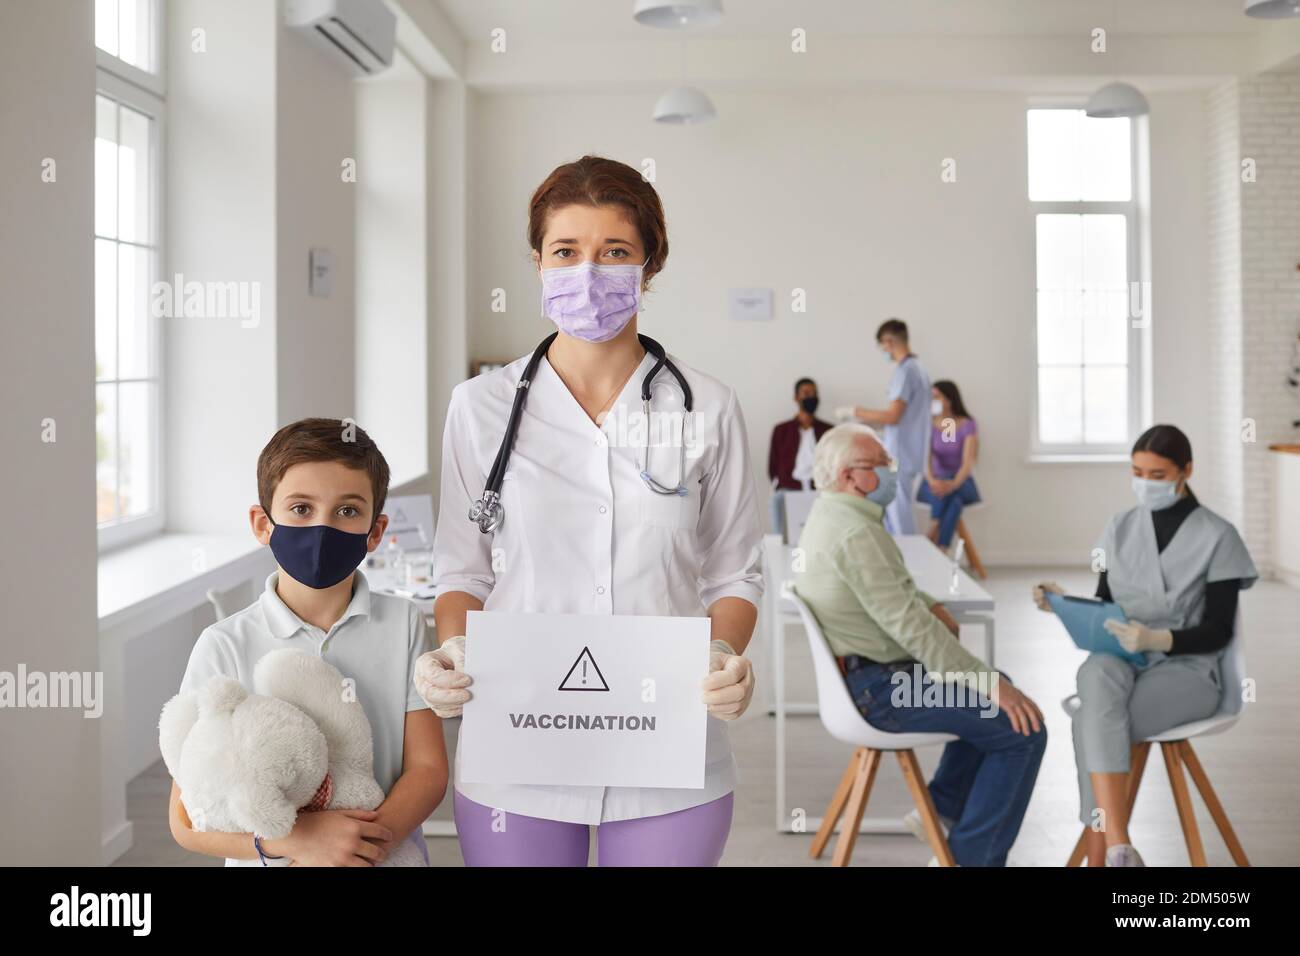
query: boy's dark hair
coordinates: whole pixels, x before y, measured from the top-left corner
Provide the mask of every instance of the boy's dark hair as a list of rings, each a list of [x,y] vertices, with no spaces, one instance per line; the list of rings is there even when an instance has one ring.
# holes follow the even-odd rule
[[[811,385],[816,388],[816,383],[812,378],[806,377],[802,377],[796,381],[794,388],[794,393],[797,394],[802,386],[806,384]]]
[[[363,429],[350,422],[324,418],[307,418],[282,427],[270,440],[259,455],[257,466],[258,501],[269,517],[274,492],[287,470],[293,465],[306,462],[339,462],[347,467],[367,472],[372,486],[373,500],[372,522],[382,511],[388,491],[390,476],[389,466],[375,443]]]
[[[890,318],[883,322],[879,327],[876,333],[876,341],[880,342],[884,335],[889,334],[904,343],[908,343],[908,330],[905,322],[897,318]]]

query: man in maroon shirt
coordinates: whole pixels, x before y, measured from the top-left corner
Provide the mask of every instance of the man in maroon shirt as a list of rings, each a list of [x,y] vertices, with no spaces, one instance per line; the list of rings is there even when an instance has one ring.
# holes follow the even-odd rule
[[[773,429],[770,446],[768,471],[772,484],[771,515],[774,531],[779,534],[783,532],[784,519],[783,490],[804,490],[813,488],[811,473],[813,447],[821,435],[833,425],[814,416],[819,401],[816,383],[810,377],[797,380],[793,395],[798,410],[794,418],[777,424]]]

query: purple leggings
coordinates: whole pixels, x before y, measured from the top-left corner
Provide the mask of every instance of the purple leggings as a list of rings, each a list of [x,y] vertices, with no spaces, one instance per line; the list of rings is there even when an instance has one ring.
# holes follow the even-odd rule
[[[679,866],[710,867],[718,865],[728,836],[732,817],[733,795],[729,793],[713,801],[687,809],[661,815],[603,823],[597,826],[598,866]],[[498,811],[473,801],[456,791],[454,797],[454,814],[462,855],[467,866],[558,866],[585,867],[588,863],[590,828],[585,824],[557,821]]]

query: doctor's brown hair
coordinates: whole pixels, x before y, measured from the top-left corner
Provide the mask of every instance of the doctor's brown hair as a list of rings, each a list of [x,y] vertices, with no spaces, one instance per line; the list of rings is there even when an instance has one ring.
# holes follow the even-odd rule
[[[637,170],[623,163],[602,157],[587,155],[580,159],[557,167],[536,190],[530,202],[527,236],[531,249],[540,255],[546,227],[550,214],[556,209],[575,204],[592,206],[617,205],[624,207],[632,224],[637,228],[646,253],[643,276],[648,288],[650,279],[661,271],[668,255],[668,243],[663,208],[658,194]]]
[[[287,425],[277,431],[259,455],[257,466],[258,502],[269,517],[275,489],[289,468],[296,464],[307,462],[338,462],[346,467],[367,472],[372,488],[373,500],[372,523],[382,511],[389,487],[390,474],[387,462],[375,443],[365,431],[354,424],[327,418],[307,418]]]

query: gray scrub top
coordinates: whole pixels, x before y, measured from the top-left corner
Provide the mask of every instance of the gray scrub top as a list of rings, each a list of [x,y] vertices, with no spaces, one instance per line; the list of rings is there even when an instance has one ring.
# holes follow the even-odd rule
[[[1103,552],[1111,595],[1128,617],[1155,629],[1180,630],[1200,623],[1204,610],[1206,585],[1221,580],[1240,579],[1245,590],[1259,578],[1257,570],[1235,526],[1201,504],[1186,517],[1162,552],[1158,548],[1150,510],[1139,506],[1113,516],[1096,544]],[[1154,662],[1168,656],[1161,652],[1150,652],[1147,660]],[[1203,655],[1217,661],[1219,654]]]
[[[899,471],[910,474],[919,474],[924,470],[927,450],[932,429],[930,378],[915,356],[909,355],[895,367],[888,388],[887,397],[890,402],[900,398],[906,404],[898,424],[885,425],[883,435],[886,448],[898,461]]]

